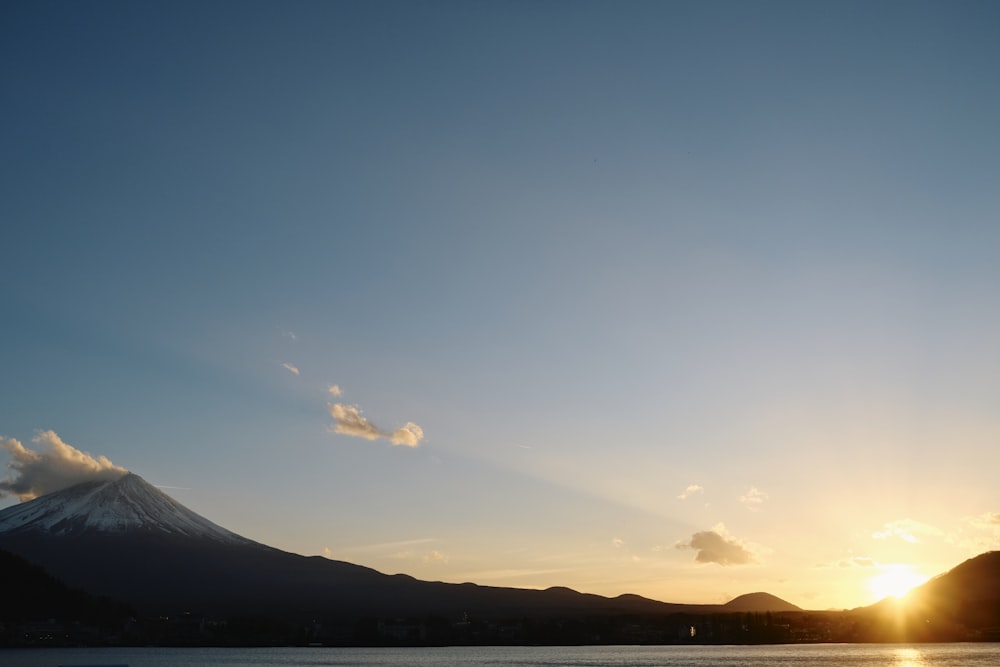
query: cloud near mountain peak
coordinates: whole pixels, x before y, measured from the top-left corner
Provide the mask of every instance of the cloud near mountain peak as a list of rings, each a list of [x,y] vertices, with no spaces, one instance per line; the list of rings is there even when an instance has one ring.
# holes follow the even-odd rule
[[[32,440],[40,451],[28,448],[15,438],[0,439],[0,445],[14,460],[6,465],[14,473],[0,481],[0,497],[10,494],[17,496],[23,502],[88,481],[103,481],[116,479],[128,473],[126,469],[114,464],[104,456],[94,457],[90,454],[77,449],[64,441],[52,430],[38,432]]]

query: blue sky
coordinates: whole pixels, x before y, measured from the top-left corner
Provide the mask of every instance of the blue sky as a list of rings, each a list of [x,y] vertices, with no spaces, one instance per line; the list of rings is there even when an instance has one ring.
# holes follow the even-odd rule
[[[853,606],[871,601],[870,579],[906,567],[927,577],[1000,543],[1000,499],[992,472],[999,462],[1000,328],[1000,79],[999,10],[991,2],[441,2],[363,3],[7,2],[0,10],[4,126],[0,138],[0,313],[0,434],[43,452],[54,434],[72,446],[140,474],[201,514],[246,536],[299,553],[320,554],[429,579],[640,594],[672,601],[711,602],[765,589],[806,607]],[[394,433],[410,424],[414,444],[392,444]]]

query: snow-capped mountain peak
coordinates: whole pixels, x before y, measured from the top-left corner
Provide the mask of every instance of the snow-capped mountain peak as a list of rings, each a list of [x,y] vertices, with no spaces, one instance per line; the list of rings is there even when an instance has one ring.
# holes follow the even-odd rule
[[[254,544],[249,540],[229,531],[188,509],[137,475],[129,473],[115,480],[87,482],[10,507],[0,511],[0,533],[41,532],[62,536],[88,532],[111,533],[153,532],[208,539],[216,542]]]

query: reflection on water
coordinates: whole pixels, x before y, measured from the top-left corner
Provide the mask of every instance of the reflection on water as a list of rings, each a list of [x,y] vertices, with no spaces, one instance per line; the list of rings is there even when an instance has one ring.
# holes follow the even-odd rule
[[[901,647],[895,649],[893,657],[894,659],[893,663],[894,667],[926,667],[927,663],[922,652],[918,648],[908,647]]]
[[[603,667],[611,665],[637,667],[993,667],[1000,665],[1000,644],[996,643],[907,645],[873,644],[762,645],[758,646],[638,646],[358,648],[316,648],[200,649],[139,647],[117,648],[0,649],[0,664],[4,667],[52,667],[59,665],[127,664],[131,667],[326,667],[538,667]]]

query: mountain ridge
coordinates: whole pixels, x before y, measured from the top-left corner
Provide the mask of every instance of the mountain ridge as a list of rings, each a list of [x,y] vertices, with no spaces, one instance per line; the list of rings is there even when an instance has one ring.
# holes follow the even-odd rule
[[[356,564],[290,553],[244,538],[191,511],[132,472],[116,480],[84,483],[0,511],[0,547],[25,557],[75,587],[127,601],[148,612],[196,609],[209,613],[275,613],[304,617],[322,615],[343,618],[361,615],[468,614],[516,616],[530,614],[557,615],[589,614],[706,613],[726,610],[724,605],[671,604],[628,593],[611,598],[556,586],[543,590],[423,581],[407,575],[390,575]],[[799,608],[770,595],[753,612]],[[780,609],[767,606],[780,603]]]

